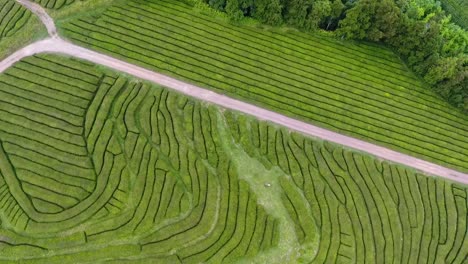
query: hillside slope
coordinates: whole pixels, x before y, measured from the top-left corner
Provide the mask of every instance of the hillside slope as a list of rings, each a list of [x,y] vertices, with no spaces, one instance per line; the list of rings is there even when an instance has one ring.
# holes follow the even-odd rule
[[[420,175],[412,170],[396,165],[325,142],[314,140],[238,113],[218,108],[156,86],[110,72],[84,62],[53,55],[42,55],[25,58],[0,76],[0,261],[20,261],[24,263],[130,262],[167,263],[231,263],[238,260],[285,263],[302,261],[360,263],[390,262],[463,263],[468,255],[467,208],[468,189],[464,186],[439,179]]]
[[[424,84],[412,75],[392,52],[381,47],[369,44],[354,44],[323,37],[294,32],[269,31],[250,27],[238,27],[199,13],[191,7],[180,2],[153,0],[133,0],[122,4],[114,5],[98,16],[78,18],[59,24],[63,35],[77,43],[181,79],[190,81],[200,85],[339,132],[392,148],[398,151],[466,172],[468,168],[468,117],[441,100],[433,93],[424,88]]]

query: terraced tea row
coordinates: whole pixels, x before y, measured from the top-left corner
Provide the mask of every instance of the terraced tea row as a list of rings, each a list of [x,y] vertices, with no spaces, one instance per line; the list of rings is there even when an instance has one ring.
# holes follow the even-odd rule
[[[367,44],[346,45],[330,39],[298,33],[275,33],[247,27],[231,26],[193,11],[190,7],[179,2],[131,0],[124,4],[111,7],[97,18],[84,18],[65,23],[62,29],[65,35],[76,42],[143,66],[252,102],[273,110],[314,123],[327,128],[375,143],[449,167],[468,172],[468,122],[467,118],[440,100],[434,95],[423,88],[421,83],[413,77],[390,51]]]
[[[250,118],[217,108],[142,82],[129,80],[80,61],[51,55],[39,55],[22,60],[0,76],[0,173],[1,261],[21,260],[26,263],[69,263],[106,260],[122,261],[129,258],[139,262],[144,260],[161,263],[220,263],[266,254],[274,250],[284,237],[280,226],[286,221],[294,223],[297,240],[309,250],[300,258],[320,263],[337,261],[358,263],[391,261],[402,262],[463,263],[467,256],[467,187],[419,175],[407,169],[325,143],[318,142]],[[254,189],[247,180],[234,148],[253,160],[262,162],[270,182],[283,190],[272,195],[280,195],[290,218],[279,221],[271,207],[264,207],[257,197],[268,190]],[[283,176],[277,181],[272,170],[279,170]]]
[[[279,180],[284,191],[283,200],[295,225],[298,238],[304,244],[319,245],[316,255],[311,253],[310,259],[315,263],[465,263],[468,259],[468,234],[467,230],[468,212],[468,189],[464,186],[417,174],[413,171],[344,149],[333,144],[316,142],[301,136],[243,116],[229,114],[227,118],[231,133],[238,145],[248,153],[251,158],[261,160],[266,168],[280,167],[285,176]],[[313,231],[318,230],[319,236]]]
[[[5,37],[9,37],[25,26],[25,25],[29,20],[31,16],[31,12],[23,7],[15,1],[7,0],[0,0],[0,41]]]
[[[255,196],[245,182],[238,180],[237,171],[228,157],[220,149],[220,140],[216,128],[216,109],[206,107],[189,99],[140,82],[132,82],[112,74],[106,74],[85,63],[49,55],[24,59],[0,76],[0,181],[0,200],[2,221],[0,259],[22,259],[26,262],[50,263],[66,261],[94,261],[132,257],[157,259],[170,255],[169,262],[218,262],[248,255],[255,255],[276,245],[278,238],[278,221],[257,204]]]
[[[75,0],[32,0],[32,1],[37,3],[46,8],[53,9],[60,9],[66,6],[75,2]]]

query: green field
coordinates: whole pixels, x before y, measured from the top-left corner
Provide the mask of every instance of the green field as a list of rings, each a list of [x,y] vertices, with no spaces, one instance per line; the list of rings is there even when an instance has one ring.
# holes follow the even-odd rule
[[[58,22],[62,34],[74,42],[128,61],[214,90],[320,126],[371,142],[445,166],[466,172],[468,168],[468,117],[455,109],[424,87],[424,83],[417,79],[391,51],[380,46],[363,43],[341,42],[331,38],[282,29],[265,30],[253,27],[231,25],[223,20],[208,16],[179,1],[146,0],[133,0],[109,7],[103,14]]]
[[[0,0],[0,59],[2,59],[22,46],[29,43],[33,40],[43,36],[45,31],[37,17],[33,16],[31,12],[16,2],[11,0]]]
[[[464,263],[468,257],[467,207],[468,189],[464,186],[417,174],[412,170],[385,162],[329,143],[311,139],[241,114],[217,108],[159,87],[111,72],[84,62],[53,55],[42,55],[26,58],[0,76],[0,261],[19,261],[23,263],[131,262],[140,263],[230,263],[238,261],[242,263],[298,263],[302,261],[320,263],[384,263],[390,260],[397,263]]]
[[[46,8],[53,9],[60,9],[77,1],[75,0],[32,0],[30,1],[36,2]]]
[[[238,180],[237,170],[230,159],[221,153],[216,127],[217,109],[207,107],[186,98],[140,82],[133,82],[113,74],[104,74],[90,65],[54,56],[29,57],[17,64],[0,77],[0,135],[1,145],[0,152],[2,227],[2,259],[27,259],[46,263],[68,261],[93,261],[131,257],[168,258],[168,262],[180,261],[189,262],[229,260],[238,256],[254,255],[278,244],[278,221],[256,203],[256,198],[246,183]]]
[[[452,16],[452,20],[463,28],[468,29],[468,1],[464,0],[442,0],[442,5],[445,11]]]
[[[24,27],[26,23],[30,20],[32,13],[28,10],[24,8],[19,4],[14,1],[6,0],[0,0],[0,41],[5,37],[11,36],[23,27]]]

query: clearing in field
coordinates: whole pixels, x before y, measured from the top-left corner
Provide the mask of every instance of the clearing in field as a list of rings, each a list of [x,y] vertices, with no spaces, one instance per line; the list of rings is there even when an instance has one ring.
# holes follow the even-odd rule
[[[320,263],[390,263],[463,263],[468,257],[467,207],[468,188],[460,185],[418,174],[407,168],[391,164],[329,143],[311,139],[241,114],[208,105],[160,87],[122,76],[84,62],[53,55],[40,55],[24,59],[0,76],[0,260],[27,263],[67,263],[103,261],[147,263],[206,263],[259,262],[296,263],[302,261]]]
[[[468,117],[444,102],[433,93],[424,88],[424,84],[413,75],[391,51],[372,44],[341,42],[330,38],[306,34],[290,30],[267,30],[244,26],[234,26],[219,19],[202,14],[183,2],[159,0],[133,0],[111,6],[101,14],[67,20],[59,23],[61,33],[74,42],[128,61],[199,85],[332,130],[391,148],[398,151],[464,172],[468,172]]]

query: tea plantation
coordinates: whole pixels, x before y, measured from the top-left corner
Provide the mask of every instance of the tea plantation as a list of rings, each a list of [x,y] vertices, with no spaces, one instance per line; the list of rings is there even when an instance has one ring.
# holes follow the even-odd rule
[[[317,142],[253,119],[229,113],[226,115],[231,133],[236,142],[249,156],[262,162],[266,168],[278,168],[285,174],[278,179],[283,191],[282,198],[291,218],[294,222],[297,237],[301,244],[308,244],[319,247],[305,254],[310,258],[303,257],[299,259],[321,263],[465,263],[468,259],[468,239],[467,235],[468,205],[466,186],[448,183],[415,172],[326,142]]]
[[[14,1],[6,0],[0,0],[0,42],[2,38],[11,36],[19,30],[28,22],[31,17],[32,13]]]
[[[45,29],[37,17],[32,14],[33,13],[15,1],[9,0],[0,0],[0,60],[4,59],[7,56],[22,47],[45,35],[46,33]]]
[[[162,89],[111,74],[105,74],[86,64],[53,56],[28,57],[0,77],[0,124],[0,146],[2,238],[2,259],[21,259],[47,263],[67,260],[71,262],[125,258],[133,256],[171,257],[168,261],[196,262],[229,260],[239,256],[253,255],[273,247],[278,243],[278,220],[270,215],[258,202],[247,183],[238,180],[238,174],[229,157],[220,149],[216,115],[219,111]]]
[[[466,263],[468,255],[467,204],[468,189],[464,186],[419,174],[411,170],[327,143],[306,137],[237,113],[215,107],[153,85],[120,75],[84,62],[54,55],[37,55],[22,60],[0,76],[0,262],[43,263],[111,262],[120,263],[231,263],[237,261],[267,263],[296,263],[300,262],[329,263],[407,263]]]
[[[58,23],[62,34],[73,42],[128,61],[199,85],[332,130],[355,137],[464,172],[468,171],[468,117],[443,101],[433,93],[424,88],[425,84],[415,77],[391,51],[373,44],[343,42],[331,38],[297,32],[293,30],[277,29],[267,30],[249,26],[235,26],[211,15],[205,15],[180,1],[156,0],[132,0],[110,6],[101,14],[65,20]]]

